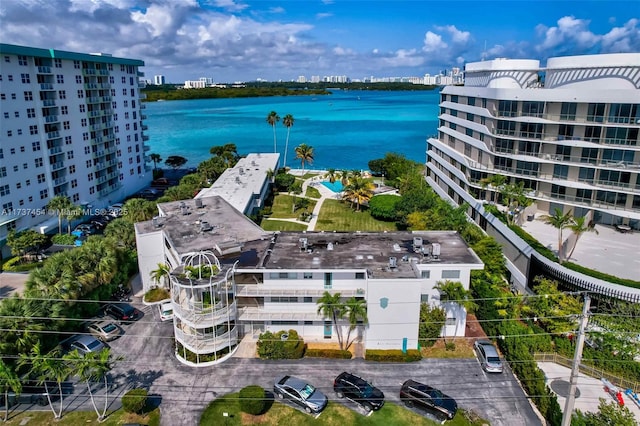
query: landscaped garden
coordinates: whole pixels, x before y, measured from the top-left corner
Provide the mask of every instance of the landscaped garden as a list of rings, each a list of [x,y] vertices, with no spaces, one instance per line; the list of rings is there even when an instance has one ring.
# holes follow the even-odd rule
[[[61,419],[54,419],[50,411],[25,411],[15,414],[11,414],[8,421],[1,424],[8,426],[66,426],[89,425],[118,426],[128,424],[135,424],[153,426],[158,426],[160,423],[160,410],[156,408],[148,413],[142,414],[128,413],[122,409],[117,410],[109,414],[102,424],[97,421],[95,412],[91,411],[76,411],[65,413]]]
[[[385,222],[374,219],[366,208],[358,212],[351,208],[349,203],[337,200],[328,199],[323,202],[316,225],[315,231],[337,231],[341,232],[352,231],[365,231],[369,232],[394,231],[397,229],[394,222]]]

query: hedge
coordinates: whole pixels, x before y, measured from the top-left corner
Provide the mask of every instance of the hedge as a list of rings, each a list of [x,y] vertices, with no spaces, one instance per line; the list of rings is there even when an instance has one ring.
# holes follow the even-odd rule
[[[352,353],[346,350],[332,349],[307,349],[305,352],[305,357],[333,358],[338,359],[352,359]]]
[[[300,338],[296,330],[292,329],[288,331],[282,330],[276,333],[272,333],[268,330],[260,335],[257,344],[257,351],[260,358],[267,359],[295,359],[302,358],[305,350],[304,340]]]
[[[259,415],[264,413],[267,407],[266,394],[265,390],[261,387],[256,385],[251,385],[245,387],[240,390],[238,399],[240,408],[241,411],[252,415]]]
[[[148,391],[145,389],[137,388],[128,391],[123,395],[122,400],[122,406],[125,411],[129,413],[141,413],[144,409],[147,403]]]
[[[365,357],[366,360],[380,362],[413,362],[421,360],[422,356],[420,351],[416,349],[410,349],[405,353],[403,353],[402,350],[366,350]]]

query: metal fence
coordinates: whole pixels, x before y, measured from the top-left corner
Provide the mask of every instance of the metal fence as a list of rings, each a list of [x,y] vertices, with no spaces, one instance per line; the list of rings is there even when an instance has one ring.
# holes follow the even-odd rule
[[[588,376],[598,379],[604,378],[621,389],[623,391],[630,388],[634,393],[640,392],[640,382],[632,381],[607,372],[600,368],[582,363],[579,366],[579,371]],[[565,357],[556,353],[534,353],[534,360],[538,362],[552,362],[572,369],[573,360]]]

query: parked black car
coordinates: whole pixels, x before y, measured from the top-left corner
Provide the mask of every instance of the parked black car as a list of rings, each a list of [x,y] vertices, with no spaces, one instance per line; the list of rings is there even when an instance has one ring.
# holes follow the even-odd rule
[[[320,413],[326,406],[328,402],[328,398],[320,391],[305,381],[296,377],[287,375],[275,380],[273,388],[274,394],[281,399],[287,399],[298,405],[308,413]]]
[[[104,314],[109,316],[114,319],[119,321],[122,323],[130,323],[139,319],[143,314],[137,309],[128,304],[124,303],[113,303],[105,306],[104,310]]]
[[[361,406],[367,412],[379,410],[384,404],[384,393],[360,377],[347,372],[343,372],[335,378],[333,387],[337,397],[341,399],[345,397]]]
[[[403,403],[408,406],[415,406],[424,409],[431,410],[435,410],[445,416],[450,420],[454,418],[457,411],[457,404],[454,399],[444,394],[439,390],[427,385],[412,380],[408,380],[404,382],[400,391],[400,398]]]

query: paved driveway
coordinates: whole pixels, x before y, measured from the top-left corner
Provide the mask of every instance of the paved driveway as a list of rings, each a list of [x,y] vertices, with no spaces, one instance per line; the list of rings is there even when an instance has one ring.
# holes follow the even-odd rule
[[[122,395],[129,387],[144,386],[161,397],[162,425],[197,425],[202,412],[209,402],[220,395],[236,391],[247,385],[256,384],[271,390],[274,378],[282,374],[292,374],[307,379],[332,399],[336,399],[332,389],[333,378],[345,370],[357,373],[384,391],[387,401],[399,402],[398,392],[402,383],[409,378],[431,384],[456,399],[461,408],[472,409],[495,425],[514,426],[524,425],[529,426],[541,424],[524,393],[510,372],[499,375],[488,375],[483,372],[475,359],[456,360],[428,359],[415,363],[376,363],[359,360],[304,359],[292,361],[264,361],[257,359],[233,358],[217,366],[196,369],[180,364],[173,355],[172,323],[159,323],[158,310],[144,307],[145,316],[138,322],[125,327],[125,335],[110,344],[115,355],[124,355],[125,359],[117,364],[112,373],[118,385],[116,393]]]

